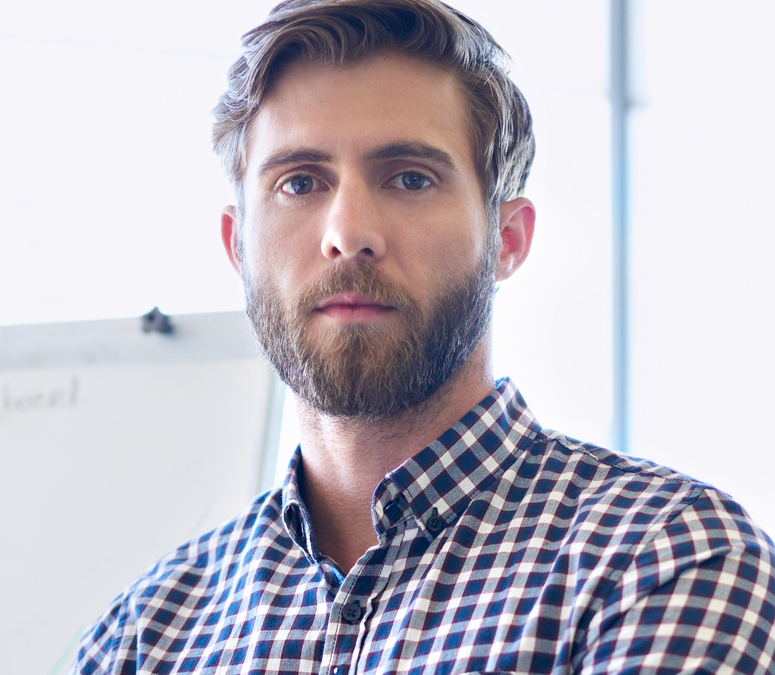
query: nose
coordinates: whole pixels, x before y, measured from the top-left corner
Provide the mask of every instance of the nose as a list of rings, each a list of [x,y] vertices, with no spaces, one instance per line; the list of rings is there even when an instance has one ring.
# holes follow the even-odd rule
[[[362,259],[376,262],[384,257],[386,250],[386,242],[382,227],[382,216],[376,196],[371,192],[369,186],[363,182],[356,180],[350,181],[342,180],[338,187],[326,213],[325,228],[321,243],[321,249],[324,256],[332,261],[341,261],[345,259]]]

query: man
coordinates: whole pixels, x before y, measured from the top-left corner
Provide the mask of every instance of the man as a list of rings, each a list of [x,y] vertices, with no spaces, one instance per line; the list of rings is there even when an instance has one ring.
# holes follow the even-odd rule
[[[775,554],[772,543],[728,497],[672,471],[543,431],[509,380],[493,381],[490,338],[493,286],[513,274],[529,253],[534,223],[534,207],[522,194],[535,150],[527,104],[500,67],[501,52],[481,26],[434,0],[287,0],[244,39],[245,55],[231,68],[229,89],[216,108],[214,143],[237,190],[237,205],[224,210],[221,230],[228,255],[245,283],[249,314],[263,350],[296,396],[302,438],[283,485],[261,496],[233,522],[172,552],[122,594],[85,635],[74,673],[470,673],[775,672]]]

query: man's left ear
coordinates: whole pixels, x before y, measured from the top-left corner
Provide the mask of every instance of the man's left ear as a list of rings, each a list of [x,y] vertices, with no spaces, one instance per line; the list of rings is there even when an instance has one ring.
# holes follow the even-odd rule
[[[519,268],[526,258],[530,250],[534,231],[535,217],[535,208],[531,201],[522,196],[512,200],[501,203],[500,210],[500,242],[496,272],[496,281],[501,281],[507,279]]]

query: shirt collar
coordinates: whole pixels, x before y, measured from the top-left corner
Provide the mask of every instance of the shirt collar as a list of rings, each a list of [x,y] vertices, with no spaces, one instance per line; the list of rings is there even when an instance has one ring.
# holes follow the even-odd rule
[[[536,436],[540,427],[520,394],[508,377],[497,382],[491,393],[441,436],[384,478],[376,488],[372,503],[372,521],[381,542],[390,529],[407,516],[414,517],[425,535],[432,538],[459,516],[473,497],[503,473]],[[311,527],[311,523],[299,491],[302,470],[301,449],[297,447],[290,462],[283,488],[283,521],[289,534],[310,560],[319,561],[320,557]]]
[[[393,504],[397,499],[399,507],[407,506],[426,535],[432,538],[459,516],[473,498],[506,470],[516,459],[519,453],[534,439],[540,428],[524,400],[508,377],[496,383],[495,389],[457,423],[420,452],[388,475],[375,490],[372,506],[372,517],[379,536],[395,524],[398,510]],[[435,517],[441,519],[440,523],[430,521]]]
[[[301,447],[297,446],[291,457],[282,489],[282,518],[286,531],[298,546],[304,550],[309,559],[308,547],[309,535],[311,531],[311,523],[301,497],[300,486],[303,469],[301,458]]]

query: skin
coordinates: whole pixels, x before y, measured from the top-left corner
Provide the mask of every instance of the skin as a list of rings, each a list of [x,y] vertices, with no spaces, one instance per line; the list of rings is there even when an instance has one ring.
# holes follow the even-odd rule
[[[465,102],[454,76],[434,65],[400,55],[386,55],[347,67],[299,62],[289,68],[275,84],[252,124],[244,182],[245,214],[242,234],[244,259],[240,259],[234,206],[224,208],[221,234],[229,258],[241,277],[273,284],[286,306],[331,266],[366,261],[412,293],[423,309],[430,306],[451,278],[461,278],[481,257],[487,241],[488,222],[481,186],[477,178]],[[400,418],[379,424],[324,416],[297,399],[304,467],[304,496],[321,549],[347,572],[377,539],[371,523],[371,497],[381,479],[444,432],[488,394],[494,386],[490,330],[466,365],[425,403]],[[383,331],[386,339],[402,328],[396,310],[363,298],[345,294],[325,301],[312,314],[308,327],[313,338],[353,322],[368,322]],[[500,236],[496,280],[507,279],[525,261],[532,239],[535,215],[531,201],[521,197],[500,206]]]

